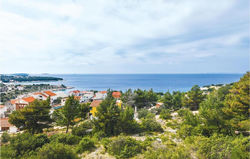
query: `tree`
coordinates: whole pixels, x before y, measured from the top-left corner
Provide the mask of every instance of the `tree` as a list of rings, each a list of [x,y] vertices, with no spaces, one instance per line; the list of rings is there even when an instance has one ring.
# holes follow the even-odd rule
[[[79,113],[79,109],[80,105],[78,100],[74,99],[74,96],[69,96],[65,103],[65,106],[60,109],[56,110],[53,114],[53,118],[54,118],[58,125],[66,126],[66,133],[68,132],[69,126],[72,126],[76,123],[75,122],[74,120],[78,117]]]
[[[53,102],[53,104],[60,104],[62,99],[62,97],[60,97],[56,98]]]
[[[146,92],[147,102],[150,106],[154,106],[156,103],[158,99],[158,98],[157,94],[152,90],[154,89],[150,89],[150,90]]]
[[[120,127],[119,129],[118,124],[120,117],[120,110],[118,106],[116,104],[115,100],[112,96],[111,92],[109,90],[106,99],[101,102],[100,106],[97,107],[96,119],[94,119],[94,123],[95,127],[94,126],[95,131],[102,131],[104,132],[106,136],[118,135],[120,132]]]
[[[121,99],[124,105],[129,105],[133,107],[134,107],[135,101],[135,94],[131,91],[133,90],[129,89],[124,93],[123,92]]]
[[[226,95],[230,93],[230,88],[231,90],[232,86],[228,84],[229,85],[222,86],[222,87],[218,89],[218,97],[220,101],[224,101],[226,97]]]
[[[9,122],[17,127],[21,129],[26,130],[33,134],[42,132],[44,128],[49,128],[52,121],[49,114],[51,106],[50,105],[49,98],[48,100],[42,101],[36,100],[24,108],[13,112],[9,117]]]
[[[139,109],[145,107],[150,107],[156,104],[158,97],[157,99],[157,94],[151,89],[148,91],[144,90],[144,91],[140,89],[138,89],[134,91],[135,95],[134,99],[135,101],[135,107],[136,105]]]
[[[112,94],[108,93],[108,95],[105,100],[104,99],[98,108],[97,107],[96,119],[94,119],[94,131],[98,132],[102,132],[107,136],[111,136],[120,134],[122,132],[129,134],[129,133],[133,133],[138,131],[139,125],[133,118],[134,118],[134,111],[132,107],[128,106],[124,106],[123,108],[119,108],[116,104],[115,100],[112,96]]]
[[[140,90],[142,89],[138,89],[134,91],[135,93],[135,106],[139,107],[137,108],[142,108],[147,106],[147,97],[145,91]]]
[[[179,91],[174,91],[172,96],[172,100],[173,108],[174,110],[178,110],[182,107],[183,93],[182,93]]]
[[[134,120],[134,111],[132,107],[128,106],[125,107],[125,108],[121,110],[120,115],[120,121],[118,126],[120,127],[122,133],[123,132],[128,134],[137,133],[139,130],[140,132],[139,127],[140,127],[138,123]]]
[[[163,101],[165,108],[170,109],[173,107],[173,98],[170,92],[166,92],[163,97]]]
[[[79,115],[78,113],[79,117],[83,120],[86,119],[88,112],[89,114],[90,108],[90,103],[83,103],[79,105]]]
[[[250,107],[250,72],[247,72],[240,80],[240,81],[235,83],[230,91],[230,93],[226,96],[224,104],[225,104],[225,108],[224,106],[223,111],[227,116],[227,118],[230,124],[236,129],[241,129],[241,124],[242,122],[246,122],[249,118],[249,114],[250,110],[249,105]]]
[[[191,109],[189,110],[198,110],[199,106],[199,105],[203,100],[206,97],[203,94],[203,93],[200,89],[198,85],[194,85],[188,93],[187,91],[187,94],[184,100],[184,105],[189,108]]]
[[[232,134],[232,130],[230,126],[225,123],[226,119],[225,120],[225,115],[222,110],[224,106],[222,98],[218,95],[219,91],[215,91],[211,93],[207,96],[207,99],[200,104],[200,106],[199,113],[202,118],[203,128],[203,135],[208,136],[210,136],[214,133],[221,133],[229,135]]]
[[[165,108],[170,109],[177,110],[181,108],[182,106],[182,102],[183,94],[179,91],[175,91],[171,94],[170,92],[166,92],[163,97],[163,101]]]

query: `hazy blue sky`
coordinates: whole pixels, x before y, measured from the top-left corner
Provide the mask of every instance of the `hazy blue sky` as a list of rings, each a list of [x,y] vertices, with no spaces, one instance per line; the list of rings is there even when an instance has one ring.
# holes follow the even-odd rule
[[[26,72],[31,73],[222,73],[242,73],[249,70],[250,34],[250,8],[249,0],[80,0],[67,1],[59,0],[42,0],[0,0],[0,73]]]

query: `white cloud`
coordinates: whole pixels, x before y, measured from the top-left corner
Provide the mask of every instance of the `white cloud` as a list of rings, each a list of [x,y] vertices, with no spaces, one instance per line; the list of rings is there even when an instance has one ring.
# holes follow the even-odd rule
[[[176,65],[181,66],[182,62],[194,62],[194,59],[208,58],[215,55],[220,54],[219,56],[231,56],[233,50],[242,46],[242,39],[249,38],[248,30],[249,22],[248,8],[246,5],[247,1],[225,0],[215,1],[198,1],[194,0],[190,1],[160,0],[110,0],[60,1],[56,2],[46,1],[31,1],[19,0],[7,1],[0,2],[0,72],[25,72],[38,73],[42,72],[59,73],[125,73],[129,72],[133,73],[140,72],[162,68],[161,72],[168,72],[167,65]],[[244,51],[243,55],[247,56],[248,48],[240,49]],[[128,65],[135,66],[135,69],[127,70]],[[192,70],[183,70],[183,72],[192,72]],[[222,52],[230,51],[227,54]]]

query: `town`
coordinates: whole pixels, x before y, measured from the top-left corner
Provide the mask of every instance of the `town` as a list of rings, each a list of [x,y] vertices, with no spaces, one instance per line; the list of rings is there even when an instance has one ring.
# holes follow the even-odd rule
[[[36,92],[19,95],[16,99],[12,99],[4,104],[2,103],[0,106],[1,127],[0,131],[8,131],[11,133],[16,133],[18,130],[15,126],[11,125],[8,121],[8,116],[14,111],[22,109],[26,106],[35,101],[36,100],[46,100],[50,97],[50,102],[51,108],[50,113],[52,114],[54,110],[62,108],[64,106],[68,96],[74,96],[75,99],[79,101],[79,103],[90,103],[91,110],[90,111],[89,117],[92,119],[94,117],[97,110],[96,107],[98,107],[102,101],[106,98],[107,94],[107,91],[85,91],[75,90],[68,92],[70,93],[66,93],[63,91],[59,91],[45,90],[47,91]],[[121,107],[122,101],[120,100],[121,94],[122,93],[118,91],[114,91],[113,90],[112,95],[116,100],[116,104]],[[16,87],[16,89],[23,91],[24,87],[20,86]],[[10,91],[11,90],[15,89],[15,87],[11,86],[13,87],[9,87]],[[8,90],[8,86],[7,89]]]

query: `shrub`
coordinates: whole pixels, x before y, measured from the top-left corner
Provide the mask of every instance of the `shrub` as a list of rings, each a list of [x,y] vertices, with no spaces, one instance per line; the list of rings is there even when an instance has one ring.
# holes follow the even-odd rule
[[[163,119],[167,120],[172,118],[170,111],[171,110],[166,109],[162,109],[160,113],[160,118]]]
[[[80,137],[70,134],[56,134],[57,135],[53,135],[51,138],[51,140],[57,142],[70,145],[74,145],[79,143],[80,139]]]
[[[102,131],[97,131],[99,132],[95,132],[93,136],[93,138],[95,138],[99,140],[100,140],[105,137],[108,136]]]
[[[179,136],[180,137],[184,139],[185,138],[189,136],[191,136],[200,135],[202,130],[202,125],[199,125],[195,127],[187,124],[182,124],[180,127],[180,128],[177,132]]]
[[[235,138],[227,136],[219,135],[215,134],[209,138],[204,137],[197,140],[196,141],[195,146],[198,150],[198,154],[200,158],[218,159],[231,158],[248,158],[249,154],[249,145],[250,147],[249,138],[250,140],[249,136],[248,138],[239,137]]]
[[[0,154],[0,158],[3,159],[15,158],[14,153],[14,152],[9,145],[3,145],[5,146],[1,146]]]
[[[141,127],[143,131],[154,132],[163,132],[163,130],[161,126],[155,119],[151,119],[147,118],[148,119],[142,119]]]
[[[129,158],[135,156],[137,154],[142,152],[143,148],[140,142],[133,139],[129,137],[122,137],[120,136],[112,141],[112,142],[108,144],[108,154],[109,152],[112,156],[113,155],[118,158]]]
[[[144,108],[143,108],[139,110],[138,113],[138,118],[140,119],[145,118],[149,118],[154,117],[154,113],[153,115],[148,109]]]
[[[4,132],[1,137],[1,141],[2,143],[6,143],[10,141],[10,137],[8,133],[6,132]]]
[[[74,152],[70,146],[62,144],[62,143],[53,142],[48,144],[47,144],[42,147],[38,153],[37,158],[40,159],[77,159],[79,158],[75,152]]]
[[[164,148],[152,149],[148,151],[145,152],[144,158],[147,159],[161,158],[168,159],[191,159],[191,157],[190,153],[186,150],[184,146],[181,145],[179,146]]]
[[[151,111],[150,112],[154,114],[159,115],[163,108],[161,107],[159,108],[155,108],[151,109]]]
[[[106,151],[108,148],[108,146],[111,141],[109,138],[102,138],[101,143],[103,145]]]
[[[72,134],[78,136],[82,137],[90,133],[87,132],[87,130],[92,128],[93,127],[91,123],[89,122],[85,122],[83,123],[78,126],[73,128],[72,130]]]
[[[19,134],[15,137],[11,138],[10,144],[10,148],[13,150],[13,154],[15,157],[19,157],[29,153],[35,150],[40,147],[41,147],[45,144],[49,142],[49,140],[47,136],[43,134],[35,135],[34,135],[27,133],[22,133],[24,134]]]
[[[82,138],[82,139],[79,144],[77,148],[77,152],[80,153],[84,152],[85,151],[90,150],[95,147],[94,143],[89,137],[86,137]]]

